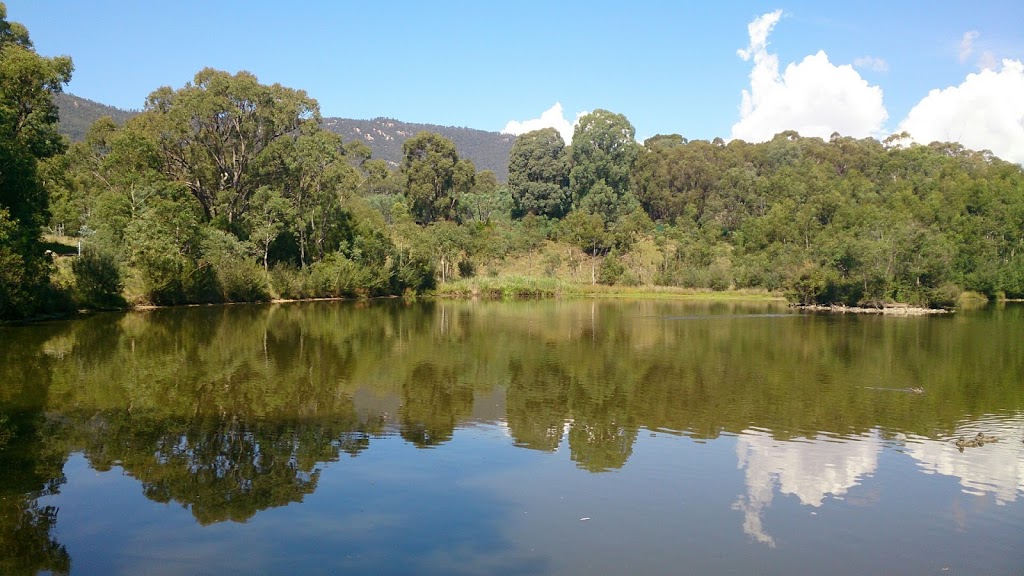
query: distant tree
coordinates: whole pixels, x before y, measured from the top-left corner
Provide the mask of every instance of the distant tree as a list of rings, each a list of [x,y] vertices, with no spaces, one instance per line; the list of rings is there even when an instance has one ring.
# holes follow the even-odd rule
[[[489,170],[484,170],[476,174],[474,186],[471,191],[463,195],[460,205],[463,212],[462,222],[473,222],[486,223],[497,217],[508,218],[511,201],[507,187],[500,185],[494,173]]]
[[[568,158],[564,141],[555,128],[545,128],[539,130],[528,132],[518,137],[512,147],[509,158],[509,186],[514,204],[513,216],[520,218],[527,214],[531,214],[553,218],[560,218],[567,213],[571,205],[568,186]]]
[[[400,168],[405,178],[405,193],[413,217],[418,224],[425,225],[438,220],[452,220],[457,219],[459,196],[472,188],[475,171],[471,162],[459,159],[454,143],[436,133],[421,132],[403,144],[403,159]]]
[[[581,202],[599,182],[603,182],[617,198],[623,198],[630,190],[631,172],[639,152],[639,146],[635,140],[635,130],[625,116],[600,109],[582,117],[576,127],[571,148],[572,167],[570,173],[570,188],[574,206],[579,206]]]

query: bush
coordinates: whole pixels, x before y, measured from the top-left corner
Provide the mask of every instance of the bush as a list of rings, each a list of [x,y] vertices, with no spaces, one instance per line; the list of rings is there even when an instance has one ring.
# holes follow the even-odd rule
[[[72,270],[75,278],[74,299],[77,306],[92,308],[124,307],[126,302],[122,294],[123,283],[118,265],[114,257],[107,252],[92,248],[84,250],[82,254],[72,261]]]
[[[301,299],[306,297],[305,288],[305,273],[291,264],[281,263],[270,269],[270,277],[269,279],[272,292],[279,298],[290,299]]]
[[[598,283],[608,285],[613,285],[619,282],[625,271],[625,267],[616,255],[609,255],[602,261],[597,278]]]
[[[411,250],[397,250],[391,261],[390,271],[391,293],[397,295],[410,291],[414,293],[422,293],[436,288],[436,269],[432,259],[427,255],[410,251]]]
[[[215,279],[215,289],[220,300],[230,302],[247,302],[268,300],[269,296],[269,288],[266,273],[262,268],[250,255],[252,251],[249,246],[232,235],[222,231],[209,228],[205,230],[203,242],[204,259],[211,266]]]
[[[476,266],[470,259],[465,259],[458,262],[458,270],[460,278],[473,278],[476,274]]]

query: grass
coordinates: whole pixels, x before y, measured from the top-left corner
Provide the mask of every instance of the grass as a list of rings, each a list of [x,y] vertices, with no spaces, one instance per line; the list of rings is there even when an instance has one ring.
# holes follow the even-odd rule
[[[434,295],[444,297],[526,298],[547,297],[585,297],[663,299],[681,299],[725,301],[784,301],[782,296],[763,290],[734,290],[718,291],[649,285],[645,286],[613,286],[573,283],[559,279],[546,277],[540,278],[513,274],[506,276],[470,278],[443,283],[435,290]]]
[[[538,278],[516,275],[500,277],[488,277],[461,279],[440,285],[435,291],[435,295],[454,297],[472,297],[477,296],[497,298],[559,297],[565,294],[569,285],[563,281],[553,278]]]
[[[734,289],[717,291],[709,289],[700,289],[652,285],[638,286],[573,285],[571,292],[581,296],[679,299],[735,301],[784,301],[785,297],[762,289]]]
[[[76,238],[52,235],[43,235],[42,246],[44,250],[49,250],[59,256],[73,256],[78,254],[78,241]]]

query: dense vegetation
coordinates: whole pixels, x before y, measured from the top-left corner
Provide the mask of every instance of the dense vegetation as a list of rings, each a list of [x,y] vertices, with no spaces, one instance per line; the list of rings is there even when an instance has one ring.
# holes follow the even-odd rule
[[[316,101],[300,90],[260,84],[253,74],[203,70],[181,89],[161,88],[150,94],[143,110],[120,125],[109,118],[96,121],[83,141],[67,147],[57,136],[52,98],[70,78],[71,60],[36,56],[24,28],[3,19],[0,34],[0,120],[2,124],[0,226],[0,318],[26,317],[56,306],[96,307],[339,296],[372,296],[430,291],[440,282],[517,272],[581,283],[678,286],[709,289],[751,288],[785,292],[796,302],[880,305],[893,301],[949,306],[967,289],[990,297],[1024,297],[1024,174],[1020,166],[954,144],[908,145],[905,133],[881,141],[833,135],[827,142],[785,131],[766,143],[689,141],[678,135],[658,135],[638,145],[632,124],[622,115],[599,109],[581,119],[570,147],[552,128],[525,134],[510,148],[507,186],[490,170],[478,171],[445,136],[423,131],[405,141],[397,169],[375,157],[362,139],[346,141],[323,127]],[[81,246],[81,256],[51,260],[39,238],[44,228]]]
[[[502,182],[508,179],[508,153],[516,138],[512,135],[467,128],[405,122],[389,118],[377,118],[366,120],[332,117],[323,117],[322,122],[323,129],[337,134],[347,141],[358,140],[369,146],[373,158],[385,161],[390,168],[396,168],[400,163],[402,155],[402,146],[406,140],[423,131],[438,133],[454,143],[461,156],[473,162],[478,169],[493,171]],[[54,101],[58,108],[60,117],[58,127],[59,132],[68,136],[73,143],[84,140],[90,126],[103,116],[109,116],[119,125],[139,112],[124,110],[65,93],[54,94]]]

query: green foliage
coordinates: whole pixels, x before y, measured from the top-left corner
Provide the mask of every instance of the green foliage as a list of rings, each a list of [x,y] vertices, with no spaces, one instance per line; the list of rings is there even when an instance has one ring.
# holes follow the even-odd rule
[[[48,222],[48,196],[38,173],[38,161],[58,154],[64,150],[63,140],[56,130],[57,110],[51,98],[70,80],[72,69],[70,57],[44,58],[35,52],[27,30],[21,24],[7,21],[6,6],[0,3],[0,320],[26,317],[45,309],[50,263],[40,243],[41,228]]]
[[[568,157],[564,141],[558,131],[553,128],[545,128],[520,135],[511,149],[508,163],[509,169],[509,187],[514,205],[513,216],[518,218],[530,214],[559,219],[567,213],[571,205],[568,184]]]
[[[72,263],[72,268],[75,278],[75,298],[77,306],[89,308],[119,308],[124,307],[126,303],[122,295],[123,283],[118,264],[114,256],[108,252],[99,249],[87,248]]]
[[[202,210],[196,201],[180,188],[171,188],[152,198],[146,207],[126,228],[127,261],[132,271],[128,287],[130,300],[162,305],[212,301],[215,290],[213,272],[202,258]]]
[[[252,247],[228,233],[205,226],[202,231],[202,244],[203,264],[209,266],[214,275],[216,300],[226,302],[253,302],[269,300],[268,274],[251,258]]]
[[[607,252],[612,246],[611,238],[606,232],[603,220],[600,215],[581,211],[574,211],[559,223],[558,237],[566,241],[593,256]]]
[[[476,175],[472,189],[461,196],[459,204],[462,214],[460,221],[464,223],[477,223],[486,224],[494,220],[509,219],[512,206],[512,198],[508,188],[499,184],[494,173],[488,170],[483,170]]]
[[[635,141],[635,129],[623,115],[599,109],[582,117],[576,126],[571,149],[571,159],[572,167],[569,174],[569,184],[574,206],[579,206],[582,200],[601,182],[617,199],[625,196],[630,190],[631,171],[639,153],[639,147]]]
[[[474,182],[475,170],[470,162],[459,159],[454,143],[436,133],[422,132],[404,143],[401,170],[405,180],[405,195],[414,219],[418,224],[425,225],[438,220],[454,220],[457,216],[460,197],[471,189]]]
[[[612,254],[604,258],[600,266],[597,280],[599,284],[614,285],[620,282],[627,269],[616,255]]]
[[[406,249],[399,249],[392,260],[391,271],[391,290],[394,295],[407,293],[418,294],[432,291],[436,286],[436,269],[432,260],[426,254]]]
[[[261,185],[258,173],[264,165],[272,161],[273,145],[280,140],[293,138],[303,126],[319,122],[318,104],[303,91],[286,88],[277,84],[270,86],[260,84],[255,76],[247,72],[232,74],[207,68],[197,73],[192,82],[177,90],[165,87],[150,93],[143,113],[131,121],[143,126],[157,144],[165,160],[162,169],[168,177],[187,186],[202,208],[205,221],[221,220],[231,226],[246,212],[251,196]]]

